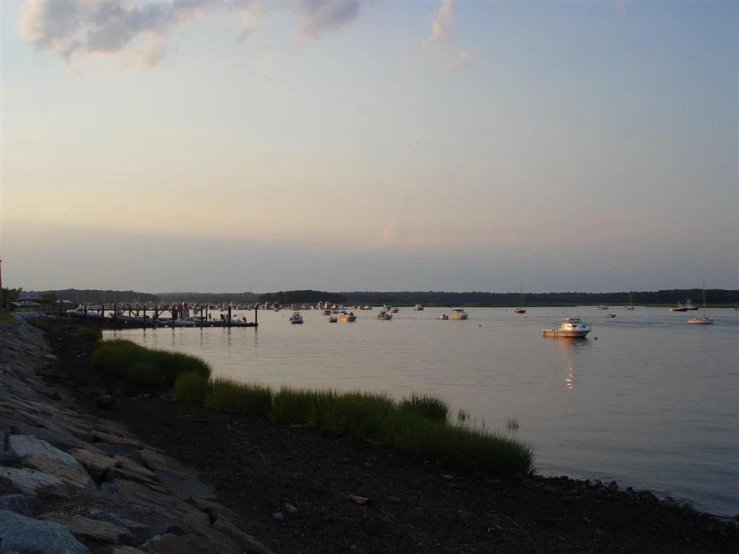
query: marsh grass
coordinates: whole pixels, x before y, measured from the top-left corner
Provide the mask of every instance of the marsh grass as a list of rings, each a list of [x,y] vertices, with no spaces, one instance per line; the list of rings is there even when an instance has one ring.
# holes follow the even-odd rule
[[[272,390],[268,387],[251,383],[242,383],[223,378],[214,378],[208,390],[204,405],[208,408],[214,408],[251,416],[269,417],[272,409]]]
[[[89,327],[81,326],[77,331],[77,336],[84,340],[91,342],[96,342],[102,339],[102,332],[99,330],[93,329]]]
[[[189,404],[204,405],[210,386],[208,378],[195,372],[189,372],[178,375],[174,385],[175,397],[178,401]]]
[[[92,355],[92,367],[110,379],[120,384],[127,384],[144,387],[173,386],[178,375],[193,372],[206,378],[210,378],[211,370],[208,364],[198,358],[184,354],[147,349],[127,340],[112,340],[100,342],[95,349]]]
[[[176,398],[180,401],[251,416],[268,418],[275,422],[305,424],[311,427],[357,438],[370,438],[381,441],[388,447],[417,460],[439,461],[449,466],[502,475],[527,472],[532,468],[533,454],[528,447],[510,438],[492,434],[483,429],[471,428],[469,413],[459,409],[456,423],[451,423],[449,407],[445,401],[433,397],[416,395],[397,401],[386,394],[360,391],[341,393],[331,389],[313,390],[284,387],[277,392],[266,386],[220,378],[210,379],[210,368],[202,361],[186,355],[145,349],[129,341],[116,340],[100,342],[93,355],[93,367],[114,379],[138,386],[174,386]]]
[[[43,331],[48,332],[52,330],[52,322],[48,320],[42,319],[29,319],[28,321],[30,325],[34,326],[34,327]]]
[[[7,311],[0,311],[0,323],[8,323],[12,321],[13,319],[13,315],[11,312]]]
[[[410,398],[405,398],[400,401],[399,406],[400,410],[409,413],[413,413],[424,416],[430,420],[442,423],[446,423],[449,418],[450,411],[448,403],[441,398],[425,395],[418,395],[414,393]]]

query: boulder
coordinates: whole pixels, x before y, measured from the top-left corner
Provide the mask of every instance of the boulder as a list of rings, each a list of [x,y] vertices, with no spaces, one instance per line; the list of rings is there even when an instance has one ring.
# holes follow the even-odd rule
[[[20,494],[13,494],[9,495],[0,496],[0,510],[7,510],[29,517],[33,517],[38,509],[38,502],[34,497]]]
[[[61,464],[65,465],[83,474],[87,473],[83,466],[71,455],[53,446],[48,442],[31,435],[11,435],[8,442],[9,450],[22,458],[33,457],[46,459]]]
[[[61,513],[48,513],[41,516],[41,519],[58,523],[67,527],[73,535],[106,543],[119,544],[133,544],[133,536],[129,530],[109,522],[96,520],[74,515]]]
[[[68,453],[81,463],[95,480],[100,480],[108,469],[113,467],[117,464],[114,459],[99,453],[94,452],[86,449],[71,449]]]
[[[79,489],[93,489],[95,485],[87,473],[82,467],[82,473],[64,464],[48,459],[34,456],[30,456],[23,459],[25,464],[33,468],[56,477],[65,483]]]
[[[0,467],[0,477],[9,480],[16,489],[25,494],[34,496],[38,493],[42,493],[63,498],[68,496],[68,491],[66,485],[58,478],[52,475],[31,469],[23,469],[7,467]]]
[[[40,520],[23,516],[11,511],[0,510],[0,552],[42,552],[46,554],[83,554],[89,552],[87,548],[77,540],[65,526],[54,522]]]

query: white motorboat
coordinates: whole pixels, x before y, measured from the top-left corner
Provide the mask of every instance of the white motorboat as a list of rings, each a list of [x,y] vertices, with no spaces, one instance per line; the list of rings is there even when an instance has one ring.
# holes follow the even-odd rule
[[[579,318],[565,318],[562,322],[559,328],[553,329],[543,329],[543,337],[566,338],[585,338],[591,331],[591,327]]]
[[[439,320],[443,320],[445,321],[449,319],[448,315],[446,314],[441,314],[438,318]]]
[[[689,324],[697,324],[708,325],[713,324],[714,321],[713,318],[707,317],[705,314],[705,281],[703,281],[703,305],[702,316],[689,318],[688,321]]]
[[[630,311],[634,311],[635,307],[634,308],[632,298],[632,294],[630,291],[630,300],[629,305],[624,307],[625,310]]]
[[[467,320],[469,316],[468,315],[464,310],[465,309],[458,308],[457,309],[453,309],[452,314],[452,319],[459,320]]]
[[[377,318],[381,320],[392,320],[392,313],[387,311],[386,312],[384,309],[377,313]]]
[[[615,318],[616,316],[617,315],[613,313],[609,313],[604,316],[607,318]]]
[[[302,316],[299,311],[298,313],[297,311],[293,313],[289,319],[290,319],[291,324],[303,324],[303,320]]]
[[[329,316],[328,320],[330,324],[331,323],[336,323],[338,320],[339,319],[335,316]]]
[[[668,309],[671,312],[684,312],[688,311],[687,307],[683,305],[678,301],[676,306]]]
[[[416,304],[413,309],[415,311],[423,311],[424,308],[423,307],[421,304]]]
[[[685,307],[687,311],[696,311],[699,309],[698,307],[693,305],[690,299],[687,300]]]
[[[608,306],[604,305],[599,305],[595,308],[602,311],[608,310],[609,308]]]

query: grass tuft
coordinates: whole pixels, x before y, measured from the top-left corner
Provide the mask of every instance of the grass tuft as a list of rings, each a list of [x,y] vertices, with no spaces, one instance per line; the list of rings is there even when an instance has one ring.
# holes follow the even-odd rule
[[[13,315],[12,313],[8,311],[3,310],[1,311],[0,312],[0,323],[8,323],[12,321],[13,319]]]
[[[96,342],[102,339],[102,332],[99,330],[93,329],[89,327],[81,326],[77,331],[77,335],[84,340],[91,342]]]
[[[414,393],[410,398],[404,398],[399,405],[401,411],[421,415],[433,421],[444,423],[448,422],[450,411],[448,403],[444,400],[436,397],[425,395],[418,395]]]
[[[241,383],[225,378],[214,378],[205,399],[205,407],[214,408],[251,416],[269,417],[272,407],[272,392],[270,388],[256,384],[246,383]]]
[[[29,319],[28,321],[30,325],[45,332],[50,332],[52,328],[52,322],[47,320],[41,319]]]
[[[120,384],[128,384],[147,387],[173,386],[178,375],[191,372],[197,373],[207,379],[211,373],[210,366],[205,362],[195,357],[180,353],[173,353],[157,350],[146,349],[130,341],[117,339],[109,341],[103,341],[98,344],[92,355],[92,366],[110,379]]]
[[[195,372],[188,372],[179,375],[176,380],[174,386],[176,399],[181,402],[189,404],[194,404],[202,406],[205,405],[205,401],[209,391],[210,385],[209,380],[205,377]]]

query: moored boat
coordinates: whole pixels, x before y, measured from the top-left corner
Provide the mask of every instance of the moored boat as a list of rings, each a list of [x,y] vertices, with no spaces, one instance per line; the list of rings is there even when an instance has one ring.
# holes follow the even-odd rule
[[[707,317],[705,313],[705,281],[703,281],[703,308],[701,316],[689,318],[688,321],[689,324],[694,324],[709,325],[713,324],[713,318]]]
[[[356,320],[356,316],[351,312],[348,313],[344,312],[339,316],[339,320],[343,322],[353,322]]]
[[[456,320],[467,320],[469,316],[468,315],[464,310],[465,309],[458,308],[457,309],[453,309],[452,318]]]
[[[579,318],[565,318],[562,322],[559,328],[553,329],[543,329],[543,337],[566,338],[585,338],[591,331],[591,327]]]
[[[445,321],[449,319],[448,315],[446,314],[441,314],[438,318],[439,320],[443,320]]]
[[[377,318],[381,320],[392,320],[392,313],[387,311],[386,312],[384,309],[377,313]]]
[[[413,309],[415,311],[423,311],[424,307],[420,304],[416,304]]]
[[[668,309],[671,312],[684,312],[688,311],[687,307],[683,305],[678,301],[676,306]]]
[[[291,315],[290,320],[291,324],[303,324],[303,320],[302,316],[299,311],[298,313],[297,311]]]

